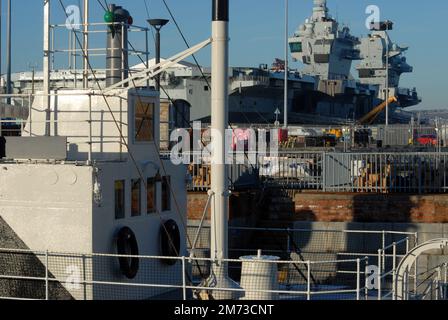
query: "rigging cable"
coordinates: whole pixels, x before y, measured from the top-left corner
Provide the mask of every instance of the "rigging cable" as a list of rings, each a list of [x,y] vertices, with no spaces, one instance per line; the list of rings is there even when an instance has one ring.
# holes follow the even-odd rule
[[[145,190],[148,190],[147,180],[145,179],[141,170],[127,142],[122,130],[119,125],[114,113],[110,105],[107,97],[102,93],[102,89],[99,81],[94,71],[87,53],[83,50],[82,50],[84,59],[86,58],[88,66],[99,89],[102,97],[105,103],[120,136],[121,142],[126,148],[128,151],[129,156],[133,164],[137,171],[140,178],[145,186]],[[167,235],[170,240],[171,245],[175,248],[174,243],[169,234],[169,232],[164,225],[163,222],[162,216],[158,208],[156,211],[162,223],[162,227],[164,228]],[[58,0],[67,18],[68,18],[65,5],[63,4],[62,0]],[[79,38],[79,36],[75,33],[76,40],[82,49],[83,48],[82,42]],[[158,148],[156,146],[156,150],[159,155],[159,159],[162,165],[162,168],[166,175],[166,171],[163,165]],[[179,211],[177,213],[185,227],[185,222]],[[191,241],[187,232],[186,235],[187,240],[191,245]],[[137,98],[141,99],[141,96],[137,94]],[[180,256],[179,252],[176,253]]]
[[[134,157],[128,145],[125,140],[123,133],[116,120],[116,119],[104,94],[102,96],[116,125],[124,145],[127,149],[133,163],[136,168],[139,175],[142,181],[146,191],[148,190],[147,180],[144,178],[139,166],[138,166]],[[176,211],[181,221],[188,242],[191,248],[192,243],[190,238],[188,234],[187,225],[184,220],[184,218],[180,213],[180,208],[176,196],[174,192],[170,181],[166,181],[170,190],[170,194],[172,195],[177,211]],[[82,50],[83,54],[87,59],[89,68],[92,72],[95,81],[100,91],[101,91],[101,86],[98,79],[93,71],[93,68],[90,62],[88,55]],[[173,240],[170,235],[163,222],[162,216],[158,209],[156,210],[162,223],[162,227],[165,231],[170,242],[175,251],[176,251]],[[160,151],[157,145],[158,144],[154,144],[162,170],[166,174],[167,172],[161,157]],[[205,279],[205,275],[203,273],[201,269],[198,261],[196,259],[196,263],[201,277]],[[82,48],[81,42],[78,36],[76,34],[76,38]],[[61,0],[59,1],[65,12],[65,7]],[[141,96],[137,93],[137,97],[140,101],[141,104]],[[128,39],[128,42],[135,52],[135,49]],[[165,90],[163,89],[169,98],[172,103],[174,103]],[[132,79],[133,84],[135,85],[134,79]],[[107,4],[107,0],[105,0],[106,6]],[[176,252],[179,257],[179,252]],[[142,59],[139,55],[138,57]],[[99,0],[98,1],[101,4]]]
[[[191,48],[179,25],[173,14],[172,10],[169,7],[166,1],[167,0],[162,0],[167,10],[175,25],[183,40],[187,47],[187,48]],[[205,75],[203,71],[203,69],[200,65],[195,55],[193,54],[192,56],[194,60],[196,65],[200,72],[202,77],[206,83],[209,88],[212,89],[207,77]],[[247,153],[245,153],[245,156],[249,163],[252,170],[256,169],[252,163],[250,161],[249,157]],[[233,132],[235,132],[235,129],[233,125],[229,122],[228,121],[228,125],[232,131]],[[232,183],[230,176],[229,178],[230,182]],[[239,112],[243,112],[245,111],[241,111]]]

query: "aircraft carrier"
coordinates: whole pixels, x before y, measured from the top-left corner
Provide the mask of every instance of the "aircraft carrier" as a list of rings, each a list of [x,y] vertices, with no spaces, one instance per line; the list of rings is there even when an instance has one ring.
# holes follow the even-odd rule
[[[289,69],[288,116],[290,124],[344,124],[356,122],[385,101],[387,88],[391,97],[397,97],[398,102],[390,106],[390,123],[410,123],[412,115],[404,109],[416,105],[422,101],[415,88],[400,88],[400,79],[403,74],[413,72],[413,67],[408,64],[403,54],[409,48],[395,43],[389,38],[388,32],[393,28],[393,23],[389,21],[372,25],[371,34],[364,38],[358,38],[352,35],[348,27],[343,27],[330,15],[326,0],[315,0],[312,16],[307,19],[290,38],[289,42],[292,59],[304,63],[303,70]],[[233,124],[274,124],[278,115],[274,114],[278,108],[283,114],[284,94],[285,62],[278,59],[271,65],[261,64],[257,67],[231,67],[229,73],[229,121]],[[178,62],[161,74],[162,98],[173,100],[189,108],[182,108],[181,117],[194,121],[210,122],[210,89],[211,69],[188,62]],[[43,77],[40,72],[22,72],[13,75],[14,91],[23,94],[41,88]],[[82,87],[82,74],[77,74],[75,62],[69,69],[55,70],[51,75],[53,88],[72,86]],[[105,72],[98,71],[95,78],[90,78],[91,85],[95,87],[97,81],[102,85],[106,77]],[[145,62],[130,68],[135,71],[143,69]],[[357,79],[352,75],[351,70],[356,63]],[[375,119],[384,123],[384,112]],[[154,58],[148,64],[154,65]]]

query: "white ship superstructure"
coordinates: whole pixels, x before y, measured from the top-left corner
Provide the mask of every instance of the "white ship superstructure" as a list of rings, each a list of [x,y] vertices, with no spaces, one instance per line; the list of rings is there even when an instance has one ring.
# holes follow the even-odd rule
[[[29,95],[30,108],[8,105],[16,114],[21,112],[21,137],[5,137],[3,158],[0,162],[0,222],[2,230],[7,230],[0,237],[0,246],[40,251],[94,254],[110,254],[160,256],[186,256],[185,228],[186,210],[186,170],[184,166],[176,166],[160,156],[160,104],[159,93],[147,86],[118,85],[128,77],[124,69],[114,68],[106,75],[109,85],[117,87],[106,91],[87,84],[80,88],[52,89],[48,55],[44,54],[44,64],[48,73],[43,74],[44,90]],[[181,282],[180,264],[169,260],[145,260],[124,258],[108,259],[97,256],[86,259],[73,259],[73,268],[83,270],[85,281],[120,281],[128,283],[141,282],[151,277],[176,285]],[[67,271],[54,265],[47,270],[61,283],[49,293],[59,292],[52,298],[75,299],[147,299],[169,293],[174,289],[125,286],[116,290],[105,290],[103,285],[91,285],[80,290],[66,283]],[[106,55],[110,65],[126,65],[127,53],[119,44],[129,28],[129,13],[121,7],[110,5],[108,11],[114,13],[115,20],[102,24],[109,40]],[[50,1],[44,6],[45,24],[49,28],[51,8]],[[20,100],[20,95],[2,96],[2,100]],[[35,257],[33,261],[45,264],[45,257]],[[48,49],[51,43],[45,42],[43,47]],[[40,293],[35,287],[35,296]],[[88,74],[93,72],[86,66]],[[27,264],[16,260],[17,264]],[[148,270],[159,270],[152,273]]]

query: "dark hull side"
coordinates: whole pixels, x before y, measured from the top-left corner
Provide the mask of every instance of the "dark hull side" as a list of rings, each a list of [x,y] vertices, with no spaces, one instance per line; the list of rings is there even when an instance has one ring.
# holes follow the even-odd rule
[[[289,105],[289,124],[337,124],[352,123],[361,118],[377,106],[383,101],[371,95],[349,93],[332,96],[330,96],[319,91],[306,89],[296,89],[291,91]],[[273,124],[278,119],[282,124],[283,118],[284,93],[282,88],[262,87],[250,87],[234,93],[230,96],[230,104],[229,121],[232,123],[242,123]],[[399,106],[408,106],[418,104],[408,96],[398,97],[401,103],[391,105],[391,109],[390,119],[391,123],[408,123],[411,117],[405,112],[395,112]],[[379,115],[376,121],[380,123],[384,120],[384,113]],[[282,112],[277,117],[274,112],[278,109]]]

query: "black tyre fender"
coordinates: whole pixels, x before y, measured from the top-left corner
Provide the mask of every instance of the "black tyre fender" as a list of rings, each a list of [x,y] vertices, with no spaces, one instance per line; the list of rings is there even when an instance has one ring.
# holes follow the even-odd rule
[[[160,230],[160,251],[162,257],[179,257],[181,246],[181,237],[180,230],[177,224],[174,220],[168,220],[161,225]],[[175,259],[163,259],[162,262],[168,265],[172,265],[176,264],[177,260]]]
[[[116,237],[116,241],[117,251],[118,255],[128,255],[137,256],[139,255],[139,251],[137,239],[134,233],[129,227],[124,227],[119,230]],[[139,267],[139,257],[126,258],[128,257],[118,257],[121,273],[129,279],[134,279],[138,273]]]

